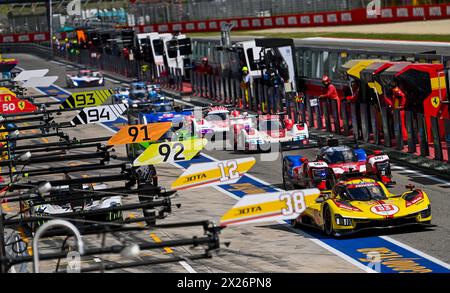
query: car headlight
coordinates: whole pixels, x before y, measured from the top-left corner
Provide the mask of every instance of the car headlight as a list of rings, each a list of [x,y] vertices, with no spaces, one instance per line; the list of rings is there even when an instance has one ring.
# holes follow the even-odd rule
[[[78,82],[74,81],[72,81],[72,82],[74,86],[78,86]]]
[[[376,168],[381,175],[383,176],[387,176],[391,174],[390,162],[388,161],[384,161],[386,162],[381,162],[376,164]]]
[[[345,218],[340,215],[335,215],[335,220],[337,225],[342,226],[352,226],[352,219],[348,218]]]
[[[104,79],[102,77],[99,81],[99,84],[103,84]]]
[[[427,218],[431,216],[431,204],[430,206],[429,204],[427,209],[420,212],[421,217],[423,218]]]

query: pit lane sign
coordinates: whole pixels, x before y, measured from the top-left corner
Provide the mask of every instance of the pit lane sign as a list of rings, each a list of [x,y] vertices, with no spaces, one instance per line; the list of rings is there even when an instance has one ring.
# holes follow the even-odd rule
[[[60,107],[61,109],[74,108],[81,108],[99,106],[103,104],[114,92],[113,90],[98,90],[96,91],[74,93],[63,102]]]
[[[20,100],[16,98],[10,101],[6,101],[0,102],[0,113],[6,115],[11,114],[28,113],[36,111],[38,109],[36,106],[25,100]]]
[[[97,123],[102,123],[111,122],[117,120],[128,108],[128,104],[115,104],[113,105],[109,105],[94,107],[84,108],[77,116],[72,119],[71,123],[73,126],[77,125]]]
[[[311,197],[310,196],[316,197],[320,195],[320,190],[316,189],[302,189],[304,190],[285,191],[269,193],[250,195],[245,196],[228,211],[220,220],[220,226],[232,226],[245,224],[284,220],[292,220],[297,218],[306,209],[305,196]]]
[[[134,166],[155,165],[165,163],[173,163],[185,161],[188,161],[195,157],[204,147],[208,143],[207,139],[188,139],[190,140],[178,141],[167,142],[156,144],[152,144],[135,160],[133,164]]]
[[[242,176],[252,168],[256,161],[252,156],[251,158],[245,158],[233,160],[219,161],[197,164],[192,164],[176,181],[172,183],[172,189],[177,190],[187,189],[199,187],[233,184],[240,180]]]
[[[156,141],[160,139],[172,126],[172,122],[162,122],[160,123],[145,124],[135,125],[130,125],[122,127],[114,136],[112,136],[108,142],[108,145],[118,145],[139,143]]]

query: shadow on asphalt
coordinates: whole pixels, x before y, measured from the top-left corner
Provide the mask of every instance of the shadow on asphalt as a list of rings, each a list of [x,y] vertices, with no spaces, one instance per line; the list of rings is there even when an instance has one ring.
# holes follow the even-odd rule
[[[325,239],[340,239],[344,240],[374,237],[385,236],[389,236],[401,234],[407,234],[434,231],[437,226],[436,225],[426,226],[418,226],[404,227],[369,230],[358,232],[354,234],[337,237],[331,237],[324,234],[321,230],[306,226],[292,227],[289,221],[285,224],[265,225],[257,227],[264,228],[273,229],[292,233],[296,233],[310,239],[314,238]]]

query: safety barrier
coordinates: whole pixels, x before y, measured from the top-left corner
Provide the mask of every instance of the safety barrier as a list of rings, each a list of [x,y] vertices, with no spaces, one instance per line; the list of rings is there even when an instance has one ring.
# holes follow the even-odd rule
[[[398,6],[394,7],[382,7],[380,15],[369,16],[364,8],[341,11],[296,14],[259,17],[230,18],[224,19],[216,19],[197,21],[174,22],[148,25],[139,25],[134,27],[135,31],[140,33],[155,32],[165,33],[166,32],[177,32],[190,33],[220,31],[223,24],[228,23],[234,23],[234,30],[255,30],[290,27],[309,27],[364,24],[430,20],[450,18],[450,4],[436,4],[434,5]],[[40,32],[38,33],[30,33],[6,35],[0,35],[0,43],[8,43],[47,42],[51,40],[48,32]],[[63,33],[56,33],[57,38],[60,39],[75,37],[73,32]]]
[[[201,32],[220,31],[221,26],[225,23],[234,23],[234,30],[256,30],[274,28],[297,27],[311,27],[324,26],[347,25],[397,22],[430,19],[442,19],[450,17],[450,4],[438,4],[436,5],[401,6],[395,7],[383,7],[380,15],[368,16],[366,10],[362,8],[344,11],[325,12],[270,16],[264,17],[251,17],[189,21],[148,25],[140,25],[135,28],[140,32],[169,32],[180,31],[185,33],[194,32]]]

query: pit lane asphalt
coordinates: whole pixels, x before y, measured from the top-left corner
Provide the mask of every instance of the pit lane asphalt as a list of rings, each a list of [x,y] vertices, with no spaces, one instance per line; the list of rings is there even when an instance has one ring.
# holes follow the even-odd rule
[[[269,223],[264,225],[252,225],[228,228],[222,231],[221,237],[222,249],[219,255],[210,260],[203,260],[188,263],[197,272],[362,272],[361,266],[358,267],[316,244],[310,236],[300,230],[292,231],[287,226],[276,223]],[[163,223],[211,219],[216,220],[235,204],[236,200],[223,194],[212,188],[179,192],[179,196],[174,199],[174,204],[182,203],[181,209],[176,209]],[[60,87],[65,88],[65,71],[73,69],[29,55],[18,54],[11,56],[19,59],[19,66],[25,69],[35,69],[46,68],[50,69],[49,75],[57,75],[61,78],[55,83]],[[182,238],[202,235],[201,229],[194,228],[182,229],[157,229],[143,233],[135,233],[123,236],[128,240],[153,241],[150,234],[154,233],[163,240]],[[109,131],[103,127],[92,125],[67,130],[70,135],[78,138],[97,137],[112,135]],[[186,266],[176,263],[165,265],[118,270],[128,272],[186,272]],[[197,249],[185,247],[183,248],[174,248],[172,253],[152,251],[143,253],[143,257],[167,258],[173,255],[186,255],[201,252]],[[160,177],[160,181],[163,186],[170,186],[170,182],[181,174],[181,170],[167,165],[157,167]],[[105,89],[117,86],[114,82],[107,80],[106,86],[102,88],[80,89],[70,89],[70,91],[77,92],[99,89]],[[58,240],[48,239],[42,241],[44,248],[57,247]],[[98,240],[94,237],[85,237],[90,247],[98,245]],[[87,176],[107,175],[111,174],[106,171],[86,172]],[[48,271],[52,268],[52,264],[43,264],[43,270]],[[123,147],[117,147],[116,151],[123,156],[125,152]],[[124,262],[116,257],[106,258],[113,262]],[[107,241],[108,245],[118,243],[110,237]],[[57,120],[69,119],[69,115],[63,114]],[[96,259],[86,259],[87,263],[96,264]],[[227,248],[223,244],[231,241],[231,246]],[[219,156],[218,152],[213,152],[215,156]]]
[[[392,189],[392,192],[398,194],[404,191],[404,186],[411,183],[427,192],[432,202],[433,218],[433,224],[438,226],[426,230],[406,229],[397,230],[389,232],[386,231],[373,233],[369,233],[369,235],[388,235],[393,239],[401,242],[448,263],[450,262],[450,257],[448,253],[450,246],[447,239],[450,239],[450,232],[448,227],[450,221],[448,216],[450,212],[450,182],[445,183],[428,177],[424,177],[423,173],[415,170],[403,169],[398,169],[402,166],[397,166],[393,168],[394,179],[397,181],[397,186]],[[206,153],[218,159],[228,159],[251,156],[255,155],[258,161],[250,173],[259,178],[276,186],[281,187],[282,182],[281,173],[281,159],[269,162],[264,162],[260,160],[260,156],[256,154],[249,154],[237,153],[230,151],[226,152],[222,151],[212,151]],[[18,57],[21,61],[20,66],[30,69],[50,68],[50,74],[57,74],[63,78],[64,76],[64,67],[56,64],[43,62],[41,59],[24,55],[19,55]],[[299,153],[311,159],[315,157],[317,149],[304,150],[288,152],[285,154],[295,153]],[[211,210],[202,209],[205,214],[217,217],[218,215],[213,215]],[[64,86],[64,81],[59,80],[56,84]],[[108,82],[106,88],[110,87],[114,85]],[[282,250],[288,253],[290,253],[287,247]],[[243,252],[246,246],[242,246]]]

